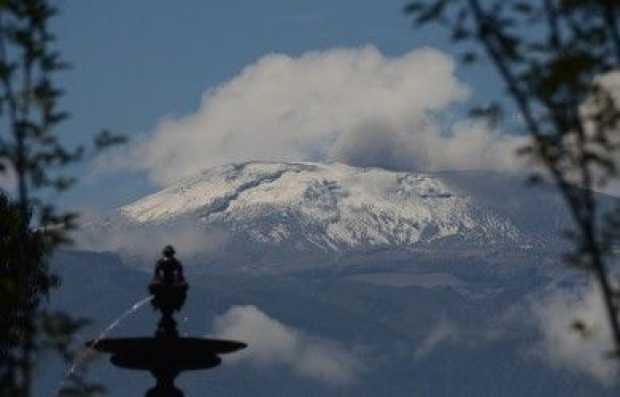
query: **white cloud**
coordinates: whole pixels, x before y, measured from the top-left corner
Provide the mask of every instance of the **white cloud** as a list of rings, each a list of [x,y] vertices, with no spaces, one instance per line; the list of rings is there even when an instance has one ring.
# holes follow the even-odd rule
[[[419,345],[414,353],[414,358],[417,360],[424,358],[433,351],[436,347],[442,343],[452,341],[458,337],[458,330],[457,325],[443,316],[433,327],[423,341]]]
[[[455,60],[440,51],[428,48],[415,50],[398,57],[385,56],[373,46],[363,48],[337,49],[306,53],[298,57],[276,54],[267,55],[244,69],[238,76],[205,93],[199,107],[194,113],[181,117],[170,117],[160,122],[156,130],[131,149],[132,153],[127,159],[100,162],[99,166],[105,168],[122,166],[147,171],[154,182],[164,185],[214,165],[231,162],[253,160],[288,161],[317,160],[337,160],[356,165],[368,165],[402,169],[460,169],[475,168],[510,169],[515,167],[513,151],[524,139],[500,134],[481,125],[459,124],[442,134],[438,124],[437,113],[451,111],[450,107],[467,99],[469,89],[455,77]]]
[[[575,290],[558,290],[532,304],[532,310],[543,339],[539,351],[551,366],[558,368],[563,368],[590,375],[607,385],[617,382],[618,365],[617,360],[609,359],[608,354],[613,348],[613,341],[609,327],[601,294],[597,285],[591,284],[587,288],[583,287]],[[587,328],[581,332],[577,331],[573,325],[577,319]]]
[[[339,385],[351,383],[355,381],[361,367],[355,356],[334,342],[311,337],[270,317],[254,306],[236,306],[214,320],[213,332],[218,337],[242,340],[248,343],[248,348],[236,354],[224,357],[225,363],[232,364],[247,362],[257,366],[265,366],[280,365],[289,367],[299,375],[332,384]]]
[[[615,71],[603,75],[600,79],[601,84],[614,99],[616,110],[620,105],[620,71]],[[608,194],[620,197],[620,178],[615,176],[599,189]],[[609,132],[606,136],[609,140],[611,145],[615,145],[616,148],[620,147],[620,131],[614,130]],[[617,148],[610,158],[615,162],[615,167],[620,167],[620,150]],[[586,113],[588,110],[587,105],[585,111]]]
[[[564,135],[563,140],[564,150],[570,153],[564,156],[574,158],[579,157],[579,152],[583,150],[584,144],[589,152],[597,155],[613,164],[617,168],[620,164],[620,153],[618,149],[620,142],[620,131],[605,126],[601,128],[598,121],[601,117],[600,112],[610,113],[601,95],[592,95],[584,100],[579,108],[587,143],[583,143],[575,132]],[[594,163],[589,167],[593,173],[593,180],[591,188],[597,191],[616,196],[620,196],[620,181],[617,175],[610,174],[609,169],[601,163]],[[620,105],[620,72],[613,71],[598,76],[594,81],[598,86],[600,94],[608,95],[613,99],[615,109]],[[583,184],[581,173],[576,171],[566,172],[568,181],[577,185]],[[609,119],[609,113],[605,119]]]

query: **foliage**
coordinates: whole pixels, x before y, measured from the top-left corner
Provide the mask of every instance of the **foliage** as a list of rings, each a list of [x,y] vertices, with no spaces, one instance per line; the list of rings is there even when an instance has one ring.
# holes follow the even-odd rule
[[[59,245],[68,242],[67,231],[74,226],[75,214],[57,211],[36,193],[51,190],[62,191],[72,186],[75,180],[59,172],[59,168],[79,160],[85,154],[82,146],[69,150],[62,144],[56,131],[59,124],[67,118],[68,114],[56,108],[63,91],[54,84],[54,75],[68,66],[53,47],[55,37],[48,29],[50,20],[58,11],[46,0],[0,0],[0,116],[4,126],[0,133],[0,170],[4,175],[4,186],[13,185],[15,192],[0,193],[0,306],[2,316],[0,322],[0,396],[31,396],[32,375],[37,356],[47,349],[54,349],[66,360],[72,360],[71,337],[85,322],[63,313],[52,313],[45,310],[42,300],[49,296],[51,290],[59,286],[59,279],[49,271],[48,262],[50,256]],[[94,140],[97,151],[109,145],[124,142],[123,138],[104,131]],[[67,391],[73,394],[99,392],[100,388],[84,384],[79,377],[73,377],[74,383]]]
[[[617,177],[620,143],[618,102],[620,98],[620,31],[618,25],[620,2],[607,0],[413,0],[404,9],[412,17],[415,25],[438,24],[448,29],[453,41],[465,49],[461,60],[467,64],[481,61],[483,53],[497,71],[521,117],[523,131],[531,136],[531,143],[520,151],[542,166],[542,170],[532,177],[533,182],[548,177],[557,185],[572,215],[575,227],[569,234],[575,248],[568,257],[570,263],[592,272],[601,288],[615,344],[612,354],[620,354],[620,325],[618,317],[618,291],[612,286],[610,263],[620,232],[620,208],[604,208],[594,190],[603,188],[613,178]],[[473,114],[491,116],[500,120],[506,104],[496,100],[489,107],[473,109]]]

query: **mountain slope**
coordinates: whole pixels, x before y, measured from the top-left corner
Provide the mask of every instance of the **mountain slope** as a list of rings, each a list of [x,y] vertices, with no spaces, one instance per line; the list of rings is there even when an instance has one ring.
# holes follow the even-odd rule
[[[549,191],[535,191],[513,186],[522,182],[516,178],[502,177],[492,182],[494,190],[501,193],[510,187],[512,197],[500,196],[494,200],[487,199],[488,192],[475,186],[476,176],[457,173],[416,173],[396,172],[375,168],[358,168],[340,164],[251,162],[217,167],[118,209],[115,214],[96,227],[97,233],[129,234],[133,231],[160,235],[199,256],[203,262],[209,256],[213,261],[233,263],[237,266],[281,264],[293,256],[299,263],[325,262],[327,258],[349,259],[370,253],[417,249],[439,246],[444,248],[503,247],[522,249],[536,245],[548,245],[549,241],[567,222],[563,211],[557,209],[557,197]],[[527,211],[545,210],[549,218],[527,217]],[[527,202],[528,208],[519,207],[520,201]],[[184,242],[191,234],[192,245]]]
[[[605,387],[583,374],[567,369],[550,367],[542,355],[531,355],[532,349],[541,347],[535,318],[527,315],[526,308],[549,283],[543,275],[529,271],[521,276],[496,274],[489,276],[477,271],[462,280],[460,286],[380,285],[351,275],[326,272],[321,275],[298,274],[290,276],[240,274],[224,275],[220,274],[194,275],[188,277],[191,286],[184,310],[176,315],[181,333],[198,336],[211,332],[215,319],[235,307],[254,306],[296,332],[312,336],[311,342],[326,346],[322,341],[328,341],[353,357],[359,371],[351,384],[331,384],[320,379],[301,376],[292,364],[265,359],[230,362],[212,370],[185,373],[176,381],[188,396],[212,395],[229,396],[503,396],[617,396],[618,387]],[[135,270],[133,264],[123,264],[116,255],[85,252],[58,252],[52,267],[63,279],[63,287],[52,295],[51,307],[94,320],[80,335],[85,340],[96,336],[136,302],[144,298],[150,275]],[[111,396],[140,396],[153,385],[152,377],[145,373],[122,370],[111,365],[107,356],[97,356],[89,373],[90,379],[104,384]],[[146,305],[125,320],[108,335],[112,337],[151,335],[159,316]],[[65,367],[51,356],[40,363],[35,396],[50,397],[62,378]],[[281,350],[269,342],[274,340],[268,329],[250,327],[252,332],[264,336],[256,347],[277,357]],[[478,296],[463,295],[457,290],[463,287],[479,292]]]

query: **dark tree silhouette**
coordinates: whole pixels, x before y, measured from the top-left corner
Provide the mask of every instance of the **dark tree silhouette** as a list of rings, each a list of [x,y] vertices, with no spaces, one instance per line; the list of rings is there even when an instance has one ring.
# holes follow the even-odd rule
[[[67,67],[57,50],[53,48],[55,37],[48,29],[50,20],[58,11],[46,0],[0,0],[0,116],[4,126],[0,131],[0,170],[5,192],[0,191],[0,330],[0,395],[30,397],[33,371],[39,353],[48,348],[56,350],[68,361],[71,357],[71,335],[85,323],[65,313],[50,313],[41,303],[51,290],[59,286],[59,279],[49,272],[48,260],[52,252],[62,244],[68,242],[67,233],[74,225],[76,214],[56,211],[52,205],[40,198],[49,189],[60,191],[69,188],[75,181],[59,172],[59,168],[80,159],[84,153],[84,148],[67,149],[58,139],[57,126],[69,116],[56,108],[63,91],[54,84],[55,74]],[[104,130],[95,139],[95,151],[124,140]],[[66,391],[75,394],[84,390],[86,394],[101,390],[82,383],[79,377],[73,377],[74,385]]]
[[[613,337],[613,356],[620,354],[620,325],[618,317],[619,291],[613,286],[609,259],[620,234],[620,208],[603,207],[595,191],[602,188],[618,174],[620,139],[618,102],[620,98],[620,85],[612,89],[613,79],[620,81],[620,30],[618,24],[620,1],[609,0],[414,0],[405,7],[405,12],[413,18],[415,26],[437,24],[447,28],[453,41],[463,47],[462,62],[469,63],[480,61],[483,53],[496,70],[521,117],[521,129],[531,137],[530,144],[520,151],[542,166],[532,180],[550,179],[556,184],[574,219],[574,229],[567,232],[575,246],[567,258],[571,264],[592,272],[601,289]],[[473,109],[474,115],[491,117],[495,121],[500,121],[506,104],[496,100],[489,106]],[[584,326],[577,319],[575,328]]]

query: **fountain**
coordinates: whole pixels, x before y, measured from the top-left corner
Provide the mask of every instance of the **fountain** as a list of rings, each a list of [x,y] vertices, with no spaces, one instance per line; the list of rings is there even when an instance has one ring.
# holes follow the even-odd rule
[[[182,371],[206,369],[218,366],[221,362],[219,355],[234,352],[247,347],[243,342],[193,337],[180,337],[173,315],[175,311],[180,311],[185,302],[189,286],[183,277],[182,266],[174,256],[174,249],[168,245],[164,250],[164,257],[158,261],[153,280],[148,287],[152,297],[152,306],[162,314],[154,337],[106,338],[87,342],[87,347],[112,355],[110,361],[115,365],[122,368],[149,371],[156,378],[157,384],[146,393],[146,397],[183,397],[182,391],[175,387],[174,380]]]

